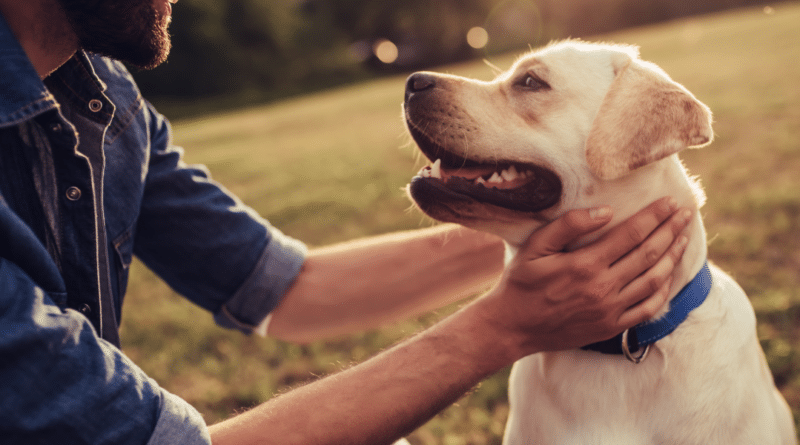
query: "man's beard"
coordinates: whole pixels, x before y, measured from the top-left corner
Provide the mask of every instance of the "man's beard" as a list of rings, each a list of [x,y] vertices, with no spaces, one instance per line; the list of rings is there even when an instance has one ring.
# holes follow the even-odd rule
[[[171,46],[170,38],[167,29],[170,19],[169,14],[161,14],[156,8],[152,0],[59,0],[82,48],[87,51],[116,59],[143,69],[153,69],[167,59]]]

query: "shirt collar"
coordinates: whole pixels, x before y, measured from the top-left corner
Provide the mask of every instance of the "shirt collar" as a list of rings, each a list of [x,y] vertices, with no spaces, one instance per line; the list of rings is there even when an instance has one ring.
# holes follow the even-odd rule
[[[58,107],[55,99],[45,87],[23,49],[12,32],[4,17],[0,13],[0,128],[17,124],[33,117],[43,112]]]
[[[16,125],[32,118],[46,111],[58,108],[59,104],[41,79],[1,13],[0,16],[0,128]],[[79,100],[85,97],[93,97],[106,91],[107,86],[97,75],[89,56],[81,49],[47,78],[58,79],[70,86],[67,90]]]

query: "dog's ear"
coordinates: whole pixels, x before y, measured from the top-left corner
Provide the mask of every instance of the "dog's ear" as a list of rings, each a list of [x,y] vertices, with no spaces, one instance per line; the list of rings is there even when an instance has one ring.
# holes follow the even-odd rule
[[[682,86],[672,80],[658,67],[625,54],[616,54],[613,61],[616,76],[600,107],[590,130],[586,145],[586,153],[588,164],[593,173],[601,179],[610,180],[622,177],[632,170],[674,154],[685,148],[703,146],[713,139],[710,110]]]

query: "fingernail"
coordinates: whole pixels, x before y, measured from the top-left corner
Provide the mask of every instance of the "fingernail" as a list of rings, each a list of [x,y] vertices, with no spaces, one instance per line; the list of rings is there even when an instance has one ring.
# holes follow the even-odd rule
[[[688,237],[684,236],[686,235],[681,235],[678,240],[678,245],[681,250],[685,248],[688,244]]]
[[[675,211],[677,208],[677,202],[675,198],[671,196],[667,198],[666,203],[669,210],[670,211]]]
[[[593,208],[589,210],[589,214],[591,218],[596,220],[601,219],[606,219],[611,216],[612,212],[610,208],[606,206],[603,207]]]
[[[690,219],[692,214],[691,210],[687,209],[683,209],[679,214],[679,220],[681,224],[686,224],[689,220]]]

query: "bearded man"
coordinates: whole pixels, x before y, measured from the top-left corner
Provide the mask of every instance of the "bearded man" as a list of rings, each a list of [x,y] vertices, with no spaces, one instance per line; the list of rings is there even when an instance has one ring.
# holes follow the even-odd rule
[[[610,222],[611,214],[606,208],[570,212],[535,234],[524,249],[527,260],[509,267],[491,290],[433,328],[349,370],[286,394],[210,428],[195,409],[151,380],[120,351],[118,329],[131,259],[135,255],[174,289],[213,314],[219,325],[302,343],[399,320],[485,290],[501,273],[503,248],[498,238],[448,226],[353,241],[333,248],[311,250],[280,232],[210,179],[205,168],[184,164],[181,150],[172,143],[169,122],[143,99],[122,61],[140,68],[154,68],[166,59],[170,49],[168,29],[173,0],[0,0],[0,381],[0,442],[27,444],[174,444],[239,443],[321,444],[390,443],[430,418],[482,379],[523,356],[537,351],[577,347],[610,337],[650,317],[666,300],[669,276],[684,247],[679,234],[689,217],[668,198],[658,201],[593,244],[568,254],[561,251],[573,240]]]

